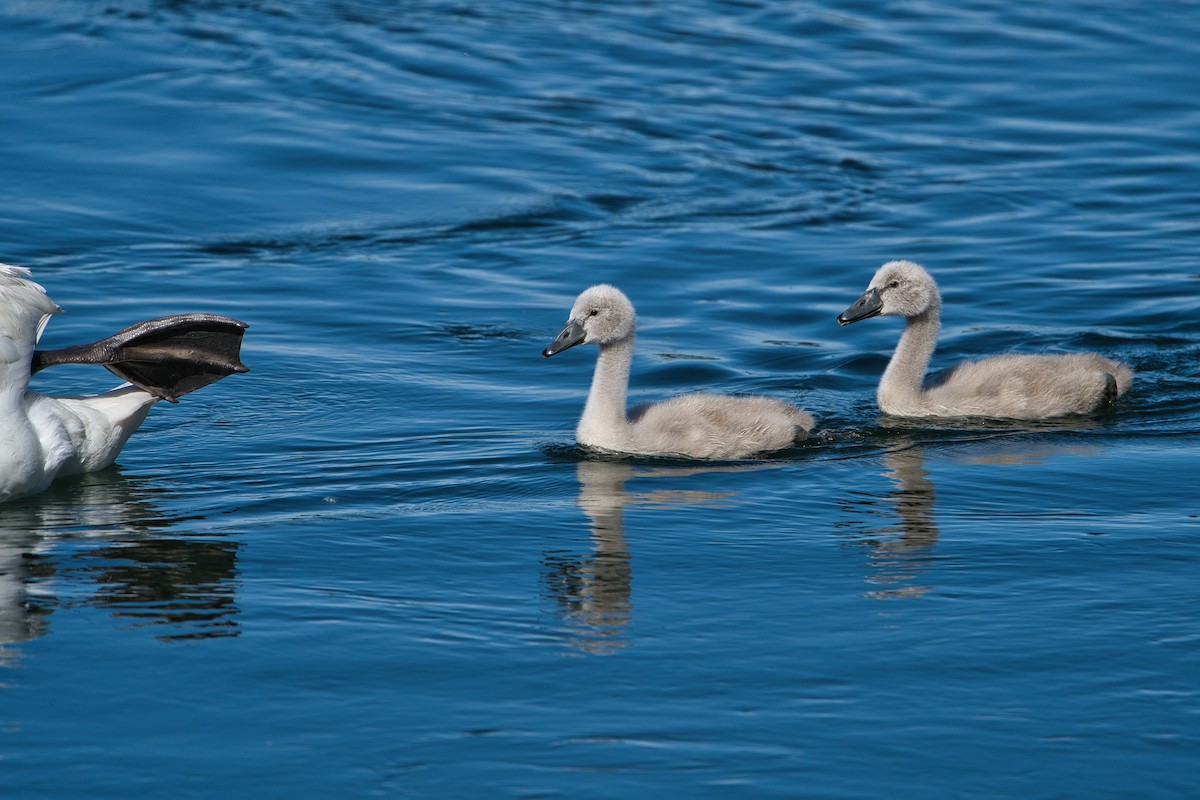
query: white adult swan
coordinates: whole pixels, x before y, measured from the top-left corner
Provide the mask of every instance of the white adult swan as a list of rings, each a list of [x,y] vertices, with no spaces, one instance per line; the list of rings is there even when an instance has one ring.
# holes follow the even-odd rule
[[[51,351],[34,351],[49,317],[61,311],[26,269],[0,264],[0,502],[44,491],[56,477],[101,469],[112,463],[132,433],[142,424],[152,405],[160,399],[171,401],[234,372],[248,371],[238,358],[245,323],[216,315],[191,314],[140,323],[96,343]],[[44,367],[69,363],[100,364],[131,383],[101,395],[85,397],[51,397],[27,390],[32,373]]]
[[[613,286],[604,284],[589,288],[577,297],[566,327],[543,353],[546,358],[581,343],[597,344],[600,350],[588,399],[575,433],[579,445],[630,454],[671,456],[704,459],[737,459],[786,448],[805,438],[815,425],[811,414],[781,400],[766,397],[693,394],[678,397],[626,413],[626,398],[635,334],[635,310],[626,296]]]
[[[837,318],[841,326],[879,315],[905,316],[907,325],[878,386],[877,399],[882,413],[907,417],[963,417],[972,416],[1029,420],[1094,412],[1109,406],[1131,386],[1133,372],[1126,366],[1093,353],[1058,355],[1003,355],[979,361],[961,362],[928,387],[921,385],[935,347],[940,324],[940,295],[935,281],[923,267],[911,261],[888,261],[877,271],[866,292]]]

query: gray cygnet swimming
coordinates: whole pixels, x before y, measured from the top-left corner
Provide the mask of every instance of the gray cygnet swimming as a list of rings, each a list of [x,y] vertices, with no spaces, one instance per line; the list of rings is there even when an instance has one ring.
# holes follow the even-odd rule
[[[613,286],[604,284],[591,287],[578,295],[565,328],[543,353],[546,358],[579,344],[597,344],[600,351],[587,401],[575,433],[579,445],[621,453],[703,459],[738,459],[787,448],[806,438],[815,425],[811,414],[785,401],[759,396],[736,396],[702,393],[680,396],[626,413],[626,398],[635,334],[635,310],[626,296]]]
[[[1109,407],[1130,388],[1133,376],[1131,368],[1092,352],[1060,355],[1004,355],[960,363],[929,385],[923,383],[940,327],[940,294],[935,280],[921,265],[906,260],[886,262],[875,274],[866,292],[836,319],[842,326],[877,316],[903,316],[906,320],[905,329],[879,384],[877,394],[879,409],[886,414],[905,417],[983,417],[1029,420],[1097,412]]]

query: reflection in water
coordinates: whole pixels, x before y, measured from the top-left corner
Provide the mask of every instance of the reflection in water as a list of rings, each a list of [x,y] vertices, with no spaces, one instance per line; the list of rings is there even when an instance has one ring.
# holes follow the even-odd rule
[[[112,610],[114,617],[130,621],[134,627],[154,626],[156,637],[163,640],[199,639],[238,635],[234,581],[238,544],[225,540],[218,541],[162,538],[120,542],[88,553],[85,558],[90,563],[80,570],[89,574],[99,587],[90,602]]]
[[[25,641],[39,636],[45,631],[44,616],[50,612],[45,605],[27,594],[26,586],[37,566],[31,552],[36,544],[37,536],[15,530],[0,534],[0,665],[5,664],[7,654],[4,648],[5,644]]]
[[[932,587],[913,583],[932,564],[939,531],[934,515],[935,491],[925,466],[926,444],[903,443],[883,455],[883,464],[888,470],[886,476],[894,482],[895,488],[889,495],[891,509],[880,509],[878,499],[859,500],[850,504],[855,511],[872,515],[899,516],[899,524],[889,523],[871,527],[864,532],[862,542],[871,548],[869,558],[872,570],[867,582],[884,587],[870,592],[866,596],[877,599],[924,596]],[[984,450],[952,451],[951,459],[964,464],[1012,466],[1040,463],[1044,458],[1061,455],[1093,455],[1099,448],[1089,445],[1057,446],[1024,442],[1015,446],[987,441]]]
[[[624,486],[630,478],[682,477],[699,473],[738,471],[763,468],[770,465],[746,465],[715,467],[664,467],[635,469],[634,464],[608,461],[580,461],[577,465],[577,477],[580,485],[577,504],[590,520],[592,535],[592,552],[586,555],[544,554],[545,580],[548,593],[558,604],[572,631],[571,644],[586,652],[608,654],[624,646],[623,631],[632,618],[632,566],[626,541],[623,516],[626,505],[691,504],[718,502],[732,496],[731,492],[716,493],[686,490],[663,490],[645,493],[630,493]]]
[[[148,499],[153,491],[123,477],[115,467],[57,483],[45,494],[0,506],[0,665],[4,660],[4,645],[30,640],[47,632],[49,615],[57,608],[88,605],[110,609],[118,619],[132,620],[135,627],[153,626],[159,639],[168,640],[237,635],[234,579],[238,544],[225,539],[168,538],[157,534],[173,525]]]
[[[619,634],[632,617],[631,599],[632,569],[624,534],[623,511],[628,499],[623,485],[633,472],[629,464],[582,460],[576,467],[580,488],[577,503],[591,521],[593,552],[588,556],[572,557],[547,553],[544,562],[547,568],[546,580],[552,597],[558,601],[569,624],[579,632],[572,640],[579,647],[590,652],[603,653],[624,646]]]
[[[918,445],[892,450],[884,455],[883,462],[889,471],[885,474],[897,485],[891,496],[900,525],[888,525],[875,529],[867,542],[871,547],[870,562],[875,573],[867,581],[885,587],[869,592],[868,596],[879,599],[898,597],[921,597],[930,587],[910,583],[929,565],[938,536],[938,529],[933,515],[935,492],[924,465],[924,446]]]

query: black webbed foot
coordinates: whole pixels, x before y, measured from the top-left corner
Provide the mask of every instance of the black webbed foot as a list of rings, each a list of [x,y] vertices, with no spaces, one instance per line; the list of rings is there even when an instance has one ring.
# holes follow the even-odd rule
[[[179,397],[211,384],[230,374],[250,371],[240,360],[240,346],[247,324],[231,318],[208,314],[186,314],[141,322],[126,328],[112,336],[93,343],[55,350],[35,352],[31,365],[31,374],[49,366],[73,363],[102,365],[116,375],[158,398],[176,403]]]

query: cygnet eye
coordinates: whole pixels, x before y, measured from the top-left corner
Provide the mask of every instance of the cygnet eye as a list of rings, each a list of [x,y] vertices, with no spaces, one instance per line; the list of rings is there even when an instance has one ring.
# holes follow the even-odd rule
[[[595,316],[599,314],[599,309],[597,308],[593,308],[589,313],[590,316]]]
[[[897,280],[893,280],[888,283],[889,288],[895,288],[899,286],[899,281]]]

